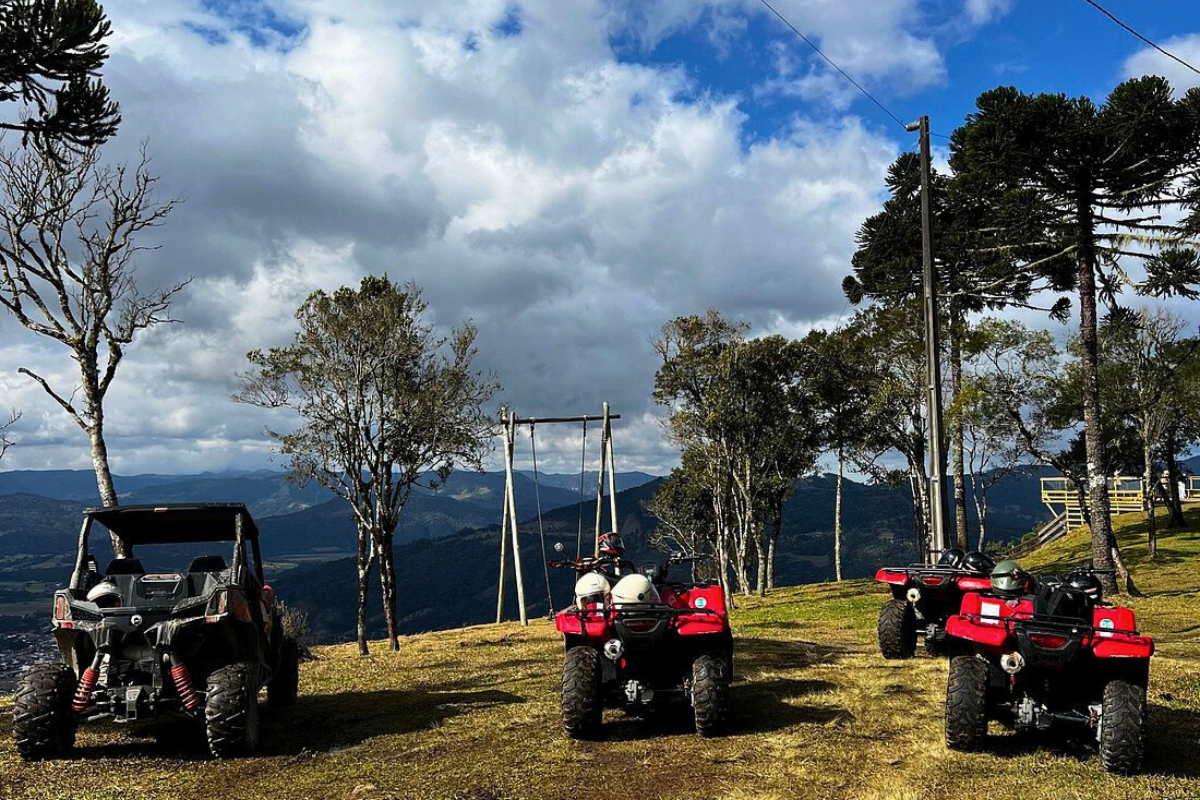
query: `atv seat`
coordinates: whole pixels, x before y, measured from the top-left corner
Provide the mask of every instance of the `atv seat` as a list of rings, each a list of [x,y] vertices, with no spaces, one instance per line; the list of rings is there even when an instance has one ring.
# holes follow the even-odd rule
[[[130,575],[140,575],[145,574],[145,570],[139,559],[133,558],[114,558],[110,563],[105,573],[107,576]]]
[[[1035,613],[1050,616],[1076,618],[1088,624],[1092,621],[1094,602],[1087,594],[1060,582],[1043,582],[1033,596]]]
[[[220,581],[219,574],[227,571],[228,567],[224,558],[219,555],[209,555],[194,558],[188,568],[187,573],[188,592],[190,597],[201,597],[207,595]]]
[[[187,573],[207,573],[222,572],[228,569],[227,563],[223,557],[219,555],[209,555],[194,558],[188,568]]]

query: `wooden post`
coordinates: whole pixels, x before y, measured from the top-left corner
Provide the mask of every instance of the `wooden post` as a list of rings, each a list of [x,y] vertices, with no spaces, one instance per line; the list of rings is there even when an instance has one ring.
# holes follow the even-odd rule
[[[603,411],[600,463],[598,474],[598,486],[595,527],[594,556],[599,557],[599,539],[602,532],[605,483],[606,458],[605,451],[609,426],[608,411],[608,405],[605,401]]]
[[[527,626],[528,622],[524,591],[521,559],[519,546],[517,514],[515,504],[514,465],[515,416],[510,410],[507,422],[505,438],[506,450],[506,499],[508,510],[508,517],[511,528],[514,570],[517,586],[517,593],[521,624]]]
[[[606,401],[604,405],[605,427],[604,439],[606,443],[606,447],[604,451],[607,455],[609,490],[610,514],[612,530],[619,533],[619,521],[617,513],[615,473],[615,460],[613,452],[611,425],[611,419],[609,413],[609,407]]]
[[[508,500],[511,489],[511,472],[506,470],[506,481],[502,513],[502,524],[500,534],[500,558],[498,592],[496,619],[497,625],[503,621],[503,606],[505,590],[507,553],[508,519],[508,513],[509,507]],[[502,407],[501,413],[502,419],[507,420],[508,410]],[[506,442],[506,460],[508,451]]]

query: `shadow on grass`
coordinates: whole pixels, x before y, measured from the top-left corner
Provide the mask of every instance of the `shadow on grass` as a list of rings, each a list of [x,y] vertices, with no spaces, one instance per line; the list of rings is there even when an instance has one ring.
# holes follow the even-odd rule
[[[836,689],[838,685],[824,680],[779,679],[752,683],[731,687],[729,719],[724,735],[733,736],[775,732],[798,725],[826,725],[854,719],[852,713],[837,707],[799,704],[794,701],[800,698]],[[602,729],[600,739],[610,741],[640,741],[675,735],[695,736],[695,729],[691,710],[683,700],[656,708],[643,716],[627,715],[609,716]]]
[[[1200,779],[1200,760],[1196,755],[1196,744],[1200,737],[1200,713],[1188,710],[1183,710],[1152,705],[1148,717],[1147,764],[1146,769],[1147,773],[1170,777]]]
[[[836,722],[853,721],[853,715],[847,710],[832,706],[797,704],[794,700],[836,689],[837,685],[826,680],[784,679],[748,683],[733,687],[731,693],[731,714],[729,734],[749,734],[774,732],[798,725],[816,725],[825,726]]]
[[[1195,758],[1195,744],[1200,735],[1200,715],[1193,712],[1152,705],[1148,719],[1144,773],[1169,778],[1200,779],[1200,761]],[[983,751],[999,757],[1025,755],[1041,751],[1080,761],[1087,761],[1097,755],[1097,744],[1089,733],[1052,730],[1043,734],[1019,734],[1008,731],[990,735],[984,744]]]
[[[851,647],[840,644],[825,644],[802,641],[780,640],[746,637],[737,637],[734,644],[734,659],[735,673],[742,674],[746,670],[777,669],[800,669],[819,665],[835,663],[840,657],[854,653]]]
[[[320,695],[301,695],[295,707],[273,710],[264,704],[261,708],[260,741],[255,757],[294,756],[352,747],[374,737],[411,733],[433,728],[448,718],[500,705],[525,702],[520,696],[498,690],[428,692],[418,691],[381,690]],[[77,759],[134,757],[159,757],[186,760],[209,760],[202,723],[196,722],[158,723],[151,727],[127,730],[108,723],[98,728],[101,735],[124,733],[146,741],[125,741],[74,748],[71,757]]]

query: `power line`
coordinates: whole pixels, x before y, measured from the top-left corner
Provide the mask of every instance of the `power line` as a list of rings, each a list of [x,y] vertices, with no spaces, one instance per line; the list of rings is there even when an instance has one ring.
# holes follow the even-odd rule
[[[1102,13],[1119,26],[1143,42],[1200,76],[1200,70],[1181,58],[1166,50],[1137,31],[1121,20],[1094,0],[1083,0]]]
[[[759,1],[829,64],[864,95],[874,103],[886,114],[902,127],[906,127],[906,124],[880,101],[872,95],[860,84],[840,67],[811,40],[800,31],[766,0]]]

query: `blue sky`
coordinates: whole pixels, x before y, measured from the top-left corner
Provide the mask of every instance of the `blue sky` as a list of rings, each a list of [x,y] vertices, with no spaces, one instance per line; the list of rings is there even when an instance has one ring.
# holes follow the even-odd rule
[[[1023,90],[1085,95],[1099,99],[1126,76],[1125,60],[1145,50],[1147,46],[1082,0],[1018,1],[969,34],[938,14],[952,3],[924,2],[914,31],[937,42],[945,61],[945,77],[928,86],[916,89],[892,80],[873,81],[846,70],[895,114],[907,122],[929,113],[934,131],[948,134],[973,108],[977,95],[998,85],[1014,85]],[[622,61],[683,69],[695,82],[694,94],[709,92],[738,97],[739,107],[747,116],[744,134],[747,143],[777,135],[794,114],[828,114],[828,104],[772,95],[757,97],[754,89],[777,75],[776,48],[785,48],[796,60],[806,62],[823,72],[832,72],[807,45],[762,6],[750,3],[750,13],[733,12],[746,28],[712,42],[716,17],[711,9],[648,48],[627,30],[614,38],[614,50]],[[1136,3],[1113,0],[1107,7],[1125,22],[1159,45],[1182,35],[1200,33],[1200,4],[1188,0]],[[837,111],[856,113],[893,136],[901,136],[894,122],[865,97],[856,93],[848,107]],[[802,32],[813,38],[805,23],[809,3],[779,0],[771,4]],[[1154,54],[1169,75],[1181,69],[1163,56]]]
[[[755,0],[109,0],[111,58],[103,73],[125,121],[105,157],[129,160],[145,140],[163,194],[187,200],[146,240],[138,275],[148,287],[193,278],[171,310],[181,324],[158,327],[129,349],[108,399],[109,451],[118,472],[178,472],[277,465],[263,429],[287,427],[289,420],[229,402],[249,350],[283,344],[292,337],[294,311],[309,293],[383,273],[424,286],[432,322],[446,329],[471,318],[480,331],[479,365],[498,375],[506,402],[523,415],[594,413],[606,399],[623,415],[617,448],[622,468],[661,472],[677,462],[677,449],[664,439],[651,393],[656,363],[648,341],[670,318],[715,308],[760,332],[799,336],[852,314],[841,291],[859,224],[882,203],[886,167],[916,141],[830,69]],[[1010,82],[1025,90],[1102,96],[1127,75],[1165,74],[1182,88],[1200,85],[1200,78],[1149,49],[1081,0],[772,0],[776,7],[905,121],[927,112],[937,133],[953,131],[980,92]],[[24,410],[4,469],[89,467],[84,434],[17,368],[28,365],[67,395],[79,381],[62,350],[0,316],[0,407]],[[1194,63],[1200,63],[1200,5],[1193,0],[1138,3],[1108,0],[1114,13]],[[579,432],[565,429],[538,438],[545,469],[577,469]],[[1031,311],[1024,320],[1065,337],[1070,329]],[[1200,323],[1194,303],[1172,301],[1172,308]]]

